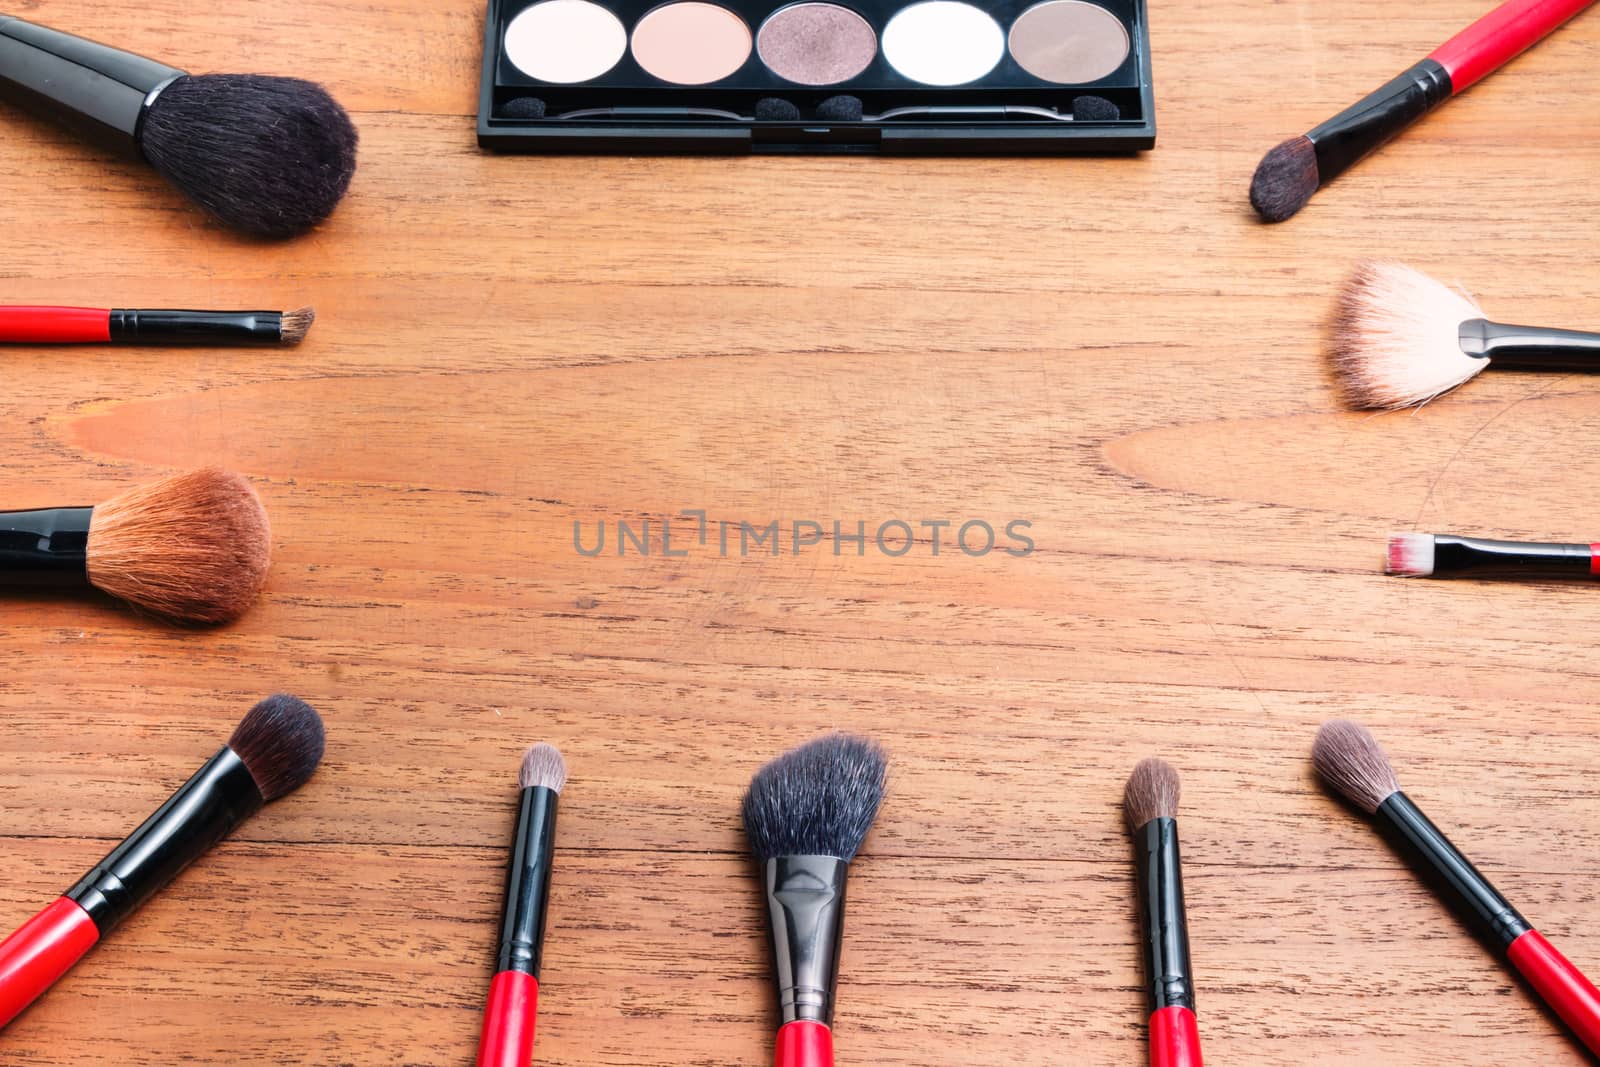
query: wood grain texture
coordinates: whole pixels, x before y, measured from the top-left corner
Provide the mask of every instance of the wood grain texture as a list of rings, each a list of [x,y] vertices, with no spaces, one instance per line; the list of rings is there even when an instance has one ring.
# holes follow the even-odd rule
[[[215,460],[249,474],[272,511],[277,561],[262,605],[230,629],[177,633],[98,600],[6,599],[0,773],[0,926],[9,927],[58,894],[217,746],[255,697],[284,687],[325,712],[330,754],[309,787],[269,808],[137,916],[0,1037],[0,1061],[28,1067],[91,1063],[466,1067],[472,1061],[521,747],[546,738],[569,757],[537,1062],[558,1067],[728,1067],[764,1063],[773,1017],[758,902],[737,824],[738,794],[761,760],[825,727],[871,731],[893,752],[893,790],[855,874],[838,1039],[845,1064],[1131,1065],[1145,1057],[1121,786],[1137,758],[1161,753],[1184,774],[1183,832],[1206,1058],[1218,1064],[1540,1065],[1581,1060],[1568,1038],[1311,777],[1308,743],[1322,718],[1360,716],[1387,742],[1411,791],[1571,958],[1600,971],[1594,880],[1600,872],[1593,589],[1394,582],[1377,573],[1387,532],[1415,528],[1575,540],[1600,537],[1594,493],[1600,381],[1492,374],[1413,415],[1339,413],[1319,352],[1331,292],[1358,255],[1396,256],[1471,288],[1491,313],[1515,320],[1600,325],[1597,215],[1599,15],[1587,15],[1360,167],[1282,228],[1253,222],[1244,189],[1262,151],[1336,111],[1479,15],[1484,0],[1153,4],[1161,147],[1143,158],[1101,160],[555,159],[490,157],[472,143],[482,5],[416,0],[295,4],[24,0],[17,13],[206,71],[248,69],[325,79],[356,114],[365,145],[352,196],[326,229],[292,245],[257,246],[208,225],[154,177],[11,113],[0,117],[0,289],[8,302],[287,306],[314,301],[321,319],[295,351],[5,350],[0,498],[9,506],[89,502],[166,471]],[[689,508],[737,523],[1031,520],[1032,556],[932,554],[929,530],[899,559],[826,540],[799,554],[724,556],[673,531],[688,556],[580,556],[572,525],[661,522]]]

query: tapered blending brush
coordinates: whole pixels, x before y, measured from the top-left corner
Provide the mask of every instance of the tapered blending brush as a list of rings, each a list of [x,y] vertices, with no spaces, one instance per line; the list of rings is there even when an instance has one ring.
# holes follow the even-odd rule
[[[566,782],[567,770],[560,751],[543,742],[527,749],[519,773],[520,800],[505,891],[505,902],[494,975],[489,992],[477,1061],[478,1067],[528,1067],[532,1063],[541,965],[554,854],[558,798]]]
[[[58,120],[99,144],[148,162],[183,193],[228,226],[252,235],[279,240],[301,234],[327,219],[344,195],[355,170],[358,135],[345,110],[319,85],[298,79],[246,74],[191,75],[178,68],[13,17],[0,15],[0,95]]]
[[[210,468],[172,476],[129,490],[97,506],[0,512],[0,586],[39,588],[77,588],[91,586],[153,614],[188,624],[217,624],[237,618],[253,603],[264,583],[270,563],[270,533],[266,514],[252,487],[242,476],[218,469]]]
[[[1443,534],[1406,533],[1391,536],[1388,546],[1386,573],[1402,577],[1466,578],[1577,579],[1591,580],[1600,577],[1600,544],[1508,541]]]
[[[834,733],[811,741],[770,762],[756,773],[743,800],[742,818],[750,847],[761,868],[769,914],[780,1020],[774,1052],[774,1067],[834,1067],[832,1027],[843,933],[848,869],[872,825],[885,792],[887,760],[880,746],[866,738]]]
[[[324,752],[324,729],[320,718],[312,708],[294,696],[279,694],[258,702],[243,718],[224,747],[135,831],[62,896],[0,943],[0,1028],[7,1024],[59,979],[93,946],[188,866],[266,804],[291,792],[309,780]]]
[[[224,311],[112,309],[54,306],[0,306],[0,343],[164,345],[193,344],[228,345],[297,345],[303,340],[315,320],[314,310],[308,306],[291,311]]]
[[[1595,0],[1508,0],[1438,48],[1429,56],[1350,107],[1308,132],[1277,145],[1260,161],[1250,188],[1250,201],[1264,222],[1282,222],[1297,213],[1316,191],[1424,115],[1511,60],[1590,5]]]
[[[1485,943],[1504,956],[1591,1051],[1600,1053],[1600,991],[1536,931],[1401,790],[1389,759],[1367,728],[1348,720],[1331,720],[1320,727],[1312,753],[1317,772],[1330,786],[1375,819],[1380,831]]]
[[[1137,764],[1125,787],[1124,814],[1135,848],[1148,1005],[1150,1067],[1201,1067],[1202,1059],[1195,1009],[1195,991],[1191,966],[1177,824],[1180,778],[1173,766],[1159,759],[1146,759]]]
[[[1465,295],[1403,264],[1392,262],[1364,262],[1357,267],[1339,294],[1333,324],[1332,360],[1345,402],[1356,409],[1396,409],[1422,404],[1470,380],[1485,369],[1569,371],[1600,371],[1600,334],[1533,326],[1508,325],[1488,320],[1476,304]]]

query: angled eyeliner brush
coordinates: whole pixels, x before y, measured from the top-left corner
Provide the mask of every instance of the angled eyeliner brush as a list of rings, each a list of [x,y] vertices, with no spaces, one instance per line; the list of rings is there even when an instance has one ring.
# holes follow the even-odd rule
[[[306,306],[290,312],[110,309],[57,306],[0,306],[0,343],[20,344],[267,345],[299,345],[316,319],[313,309]]]

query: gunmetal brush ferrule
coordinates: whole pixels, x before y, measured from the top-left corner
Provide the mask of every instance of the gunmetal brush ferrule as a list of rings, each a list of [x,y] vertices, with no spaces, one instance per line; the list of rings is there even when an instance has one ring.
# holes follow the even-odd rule
[[[110,338],[114,342],[133,344],[275,344],[282,342],[283,314],[279,311],[238,311],[152,310],[115,309],[110,312],[109,323]]]
[[[1600,333],[1499,323],[1479,318],[1464,321],[1459,328],[1459,341],[1465,355],[1492,360],[1494,368],[1546,371],[1593,371],[1600,367]]]
[[[1555,543],[1508,541],[1436,533],[1433,537],[1433,575],[1546,578],[1591,578],[1593,574],[1595,552],[1591,545],[1582,543]]]
[[[558,793],[546,787],[536,786],[521,790],[521,794],[512,855],[507,876],[504,913],[494,973],[512,970],[539,978],[546,925],[554,854]]]
[[[89,585],[87,570],[87,545],[92,513],[92,507],[70,507],[7,512],[0,513],[0,585],[11,587],[57,588],[83,588]]]
[[[1391,139],[1413,122],[1452,96],[1453,88],[1450,73],[1436,60],[1426,58],[1350,107],[1308,132],[1307,137],[1314,145],[1318,168],[1318,183],[1327,183],[1372,151]]]
[[[224,746],[148,819],[65,894],[87,912],[102,935],[106,934],[265,803],[246,765],[231,748]]]
[[[833,856],[804,855],[775,857],[764,862],[764,882],[770,920],[782,1026],[802,1019],[832,1026],[843,932],[848,862]]]
[[[1176,819],[1159,817],[1144,824],[1133,834],[1143,937],[1142,949],[1147,983],[1146,991],[1151,1013],[1174,1006],[1195,1010],[1195,995],[1186,917]]]

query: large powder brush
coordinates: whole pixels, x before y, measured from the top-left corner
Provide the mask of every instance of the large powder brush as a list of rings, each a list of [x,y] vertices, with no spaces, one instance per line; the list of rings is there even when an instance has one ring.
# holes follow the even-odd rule
[[[345,195],[355,169],[358,135],[345,110],[318,84],[291,78],[242,74],[191,75],[181,69],[16,18],[0,14],[0,95],[58,120],[92,140],[147,161],[184,194],[228,226],[254,236],[279,240],[303,234],[326,219]]]

